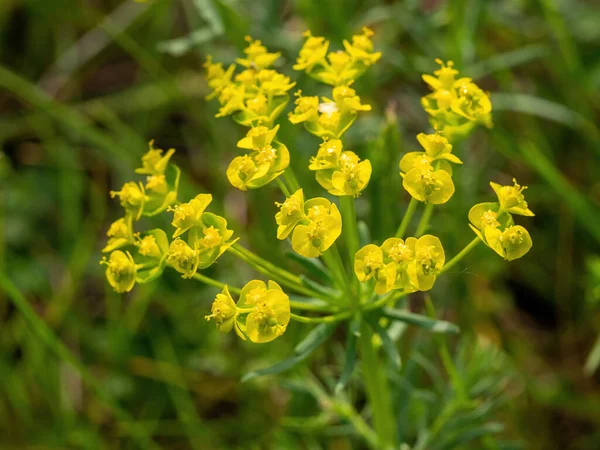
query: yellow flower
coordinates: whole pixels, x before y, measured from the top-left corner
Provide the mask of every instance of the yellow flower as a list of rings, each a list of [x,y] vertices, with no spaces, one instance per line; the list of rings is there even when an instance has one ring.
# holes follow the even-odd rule
[[[346,85],[333,88],[332,97],[333,95],[333,100],[336,104],[341,112],[349,111],[353,112],[358,111],[371,111],[371,105],[361,104],[360,97],[356,95],[356,91],[347,85]]]
[[[490,226],[486,227],[484,231],[486,244],[506,260],[511,261],[519,258],[523,256],[529,251],[532,246],[532,240],[527,230],[523,226],[510,226],[503,231],[497,228]]]
[[[172,207],[168,211],[173,211],[174,215],[172,225],[176,230],[173,236],[175,238],[181,235],[193,227],[203,227],[202,215],[207,207],[212,201],[212,194],[199,194],[193,199],[186,203]]]
[[[246,36],[245,39],[248,43],[248,45],[244,51],[246,58],[240,58],[235,61],[245,67],[260,70],[270,67],[280,56],[280,52],[270,54],[260,40],[253,40],[250,36]]]
[[[237,146],[243,149],[249,149],[258,150],[271,147],[271,144],[279,128],[277,124],[274,128],[270,129],[264,126],[260,126],[252,127],[247,133],[245,137],[238,141]]]
[[[324,198],[314,198],[305,202],[304,206],[308,219],[308,223],[302,223],[297,225],[294,229],[292,237],[292,248],[299,254],[308,258],[316,257],[320,255],[330,247],[341,234],[342,224],[341,214],[335,205]]]
[[[343,51],[337,51],[335,52],[331,52],[326,56],[329,63],[328,70],[319,71],[311,74],[312,77],[326,84],[337,86],[349,83],[359,77],[364,68],[361,64],[357,64],[347,52]]]
[[[373,52],[373,45],[371,37],[375,33],[367,27],[363,27],[361,34],[355,35],[352,38],[352,45],[346,40],[343,42],[346,52],[351,56],[353,60],[361,63],[367,66],[373,64],[379,60],[381,56],[381,52]]]
[[[477,204],[471,208],[468,214],[469,221],[473,226],[477,235],[481,237],[482,240],[485,240],[483,236],[480,232],[489,226],[497,229],[501,224],[498,220],[500,216],[499,211],[500,205],[496,202],[486,202]]]
[[[139,254],[151,258],[161,258],[162,254],[161,250],[154,235],[147,235],[140,239],[136,244]]]
[[[173,267],[177,271],[182,274],[182,278],[191,278],[196,272],[198,268],[199,260],[197,251],[189,246],[186,242],[178,238],[171,242],[166,258],[167,263]]]
[[[418,290],[418,285],[415,268],[410,263],[415,259],[415,247],[417,239],[411,236],[405,240],[396,237],[386,239],[381,246],[383,253],[384,263],[393,262],[396,268],[396,278],[393,289],[399,289],[406,293],[414,292]]]
[[[227,285],[225,285],[221,293],[217,295],[212,305],[210,315],[204,317],[208,321],[212,318],[215,322],[217,330],[224,333],[230,332],[235,323],[238,313],[238,309],[229,292]]]
[[[339,159],[343,148],[341,139],[331,139],[323,142],[320,146],[316,157],[311,157],[310,162],[309,169],[314,171],[331,169],[335,169],[339,167]]]
[[[130,244],[133,243],[132,216],[128,214],[126,216],[117,220],[111,224],[107,232],[108,240],[107,244],[102,250],[102,252],[109,252]]]
[[[452,111],[472,121],[489,114],[491,112],[492,106],[488,96],[475,84],[468,78],[462,78],[455,83],[454,88],[458,96],[452,99],[451,106]]]
[[[451,176],[444,170],[432,170],[428,168],[413,168],[404,175],[403,182],[403,186],[413,198],[426,203],[438,204],[442,204],[448,201],[454,193],[455,189]]]
[[[290,123],[296,124],[308,121],[313,121],[317,120],[319,112],[319,100],[317,96],[313,96],[305,97],[301,95],[301,91],[299,89],[296,93],[297,98],[295,102],[296,107],[293,112],[290,112],[288,116]]]
[[[108,281],[112,288],[118,293],[130,292],[135,283],[136,279],[137,268],[132,256],[129,252],[124,252],[119,250],[115,250],[110,255],[108,260],[104,257],[100,263],[107,266],[105,274]]]
[[[293,67],[294,70],[304,70],[308,72],[312,71],[315,66],[323,63],[329,47],[329,41],[325,40],[325,38],[312,36],[311,31],[306,31],[303,35],[306,39],[299,53],[296,63]]]
[[[206,76],[208,84],[212,91],[206,98],[211,99],[220,95],[221,91],[232,83],[232,77],[236,66],[232,64],[225,71],[221,63],[213,63],[212,59],[209,55],[204,65],[206,72]]]
[[[203,269],[213,264],[230,246],[234,244],[237,240],[229,241],[233,234],[232,230],[227,229],[227,222],[225,218],[211,213],[206,212],[201,215],[202,226],[192,228],[188,240],[190,246],[196,249],[198,261],[198,268]]]
[[[109,191],[112,198],[119,196],[121,204],[126,211],[131,214],[134,220],[139,220],[142,214],[144,207],[147,198],[145,194],[144,188],[141,183],[127,182],[122,187],[120,191]]]
[[[462,164],[462,161],[456,156],[452,154],[452,147],[447,138],[443,136],[440,133],[430,134],[421,133],[416,137],[420,144],[425,150],[426,155],[433,161],[440,160],[446,160],[453,163]]]
[[[281,240],[286,239],[296,225],[302,221],[308,219],[304,211],[304,201],[303,190],[299,189],[282,203],[276,203],[280,210],[275,216],[276,222],[278,226],[277,233],[277,238]]]
[[[349,151],[344,151],[340,157],[340,166],[339,170],[335,170],[332,175],[331,182],[333,188],[329,190],[329,194],[341,196],[346,195],[358,197],[366,187],[369,182],[372,171],[372,168],[369,160],[360,161],[354,153]]]
[[[419,290],[424,291],[430,290],[435,282],[437,275],[444,265],[445,259],[445,255],[444,250],[439,238],[431,235],[424,235],[417,240],[414,249],[415,255],[414,259],[410,264],[415,271],[416,275],[416,284]]]
[[[287,95],[287,91],[288,91],[297,84],[295,82],[291,82],[290,78],[273,70],[262,70],[257,73],[257,78],[263,91],[268,95],[275,96]]]
[[[452,89],[456,80],[455,76],[459,74],[458,70],[454,69],[454,65],[453,61],[444,62],[438,58],[434,61],[442,67],[434,72],[435,77],[428,74],[423,74],[422,79],[437,93],[443,93],[439,99],[438,101],[442,102],[441,107],[446,108],[450,106],[450,101],[444,101],[444,98],[448,97],[452,97]]]
[[[222,89],[218,98],[219,102],[222,106],[214,117],[223,117],[245,109],[245,86],[241,85],[229,84]]]
[[[278,142],[273,142],[272,146],[264,147],[252,152],[251,154],[234,158],[227,170],[227,175],[228,179],[233,186],[241,190],[254,189],[264,186],[282,174],[289,165],[290,159],[289,152],[286,146]]]
[[[510,213],[526,216],[534,216],[534,213],[529,209],[524,197],[523,192],[527,187],[526,186],[522,187],[517,183],[516,179],[513,179],[514,186],[502,186],[496,183],[490,182],[490,185],[498,196],[499,202],[502,209]]]
[[[372,278],[376,280],[375,289],[375,294],[384,294],[388,292],[393,288],[396,281],[396,265],[392,262],[384,263],[383,256],[383,252],[381,248],[373,244],[368,244],[356,253],[354,263],[354,270],[356,275],[360,282],[366,282]]]
[[[135,172],[139,174],[152,175],[162,175],[164,174],[170,159],[175,152],[175,149],[169,149],[165,155],[163,155],[163,149],[154,149],[154,140],[149,141],[149,150],[142,158],[142,167],[135,169]]]
[[[145,232],[142,236],[136,235],[134,244],[137,248],[136,260],[137,262],[137,268],[136,283],[146,283],[151,281],[161,275],[166,263],[166,255],[169,249],[169,243],[165,232],[159,228]]]
[[[245,324],[245,331],[248,337],[252,342],[259,343],[265,343],[273,340],[280,336],[285,332],[290,319],[290,304],[288,295],[284,293],[276,283],[269,281],[269,288],[256,297],[252,310],[247,316]]]
[[[310,170],[316,171],[316,179],[323,188],[327,189],[330,194],[340,196],[349,195],[356,197],[365,189],[370,179],[372,171],[371,165],[368,160],[360,161],[359,157],[352,151],[342,151],[342,142],[338,139],[332,139],[322,143],[316,157],[311,158],[309,166]]]

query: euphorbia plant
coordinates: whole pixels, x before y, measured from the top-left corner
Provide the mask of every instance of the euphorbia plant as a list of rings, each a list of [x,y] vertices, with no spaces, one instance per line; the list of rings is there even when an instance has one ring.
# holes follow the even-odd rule
[[[277,365],[248,374],[245,378],[280,372],[299,362],[327,340],[336,328],[347,327],[349,349],[358,346],[365,388],[372,412],[373,429],[346,403],[344,407],[358,431],[373,448],[396,449],[399,443],[389,393],[388,381],[378,365],[380,358],[374,335],[388,345],[386,326],[395,320],[441,332],[458,330],[452,324],[395,308],[398,300],[412,293],[432,290],[437,279],[482,241],[507,261],[522,257],[533,245],[526,228],[514,224],[513,215],[531,216],[521,185],[505,186],[491,183],[499,202],[474,205],[467,218],[476,236],[460,253],[448,259],[441,238],[426,233],[435,206],[450,201],[454,193],[453,173],[460,173],[462,160],[453,153],[455,141],[465,138],[478,124],[491,125],[491,103],[488,95],[469,78],[460,78],[452,62],[445,63],[432,75],[422,75],[433,91],[421,99],[434,129],[416,136],[422,150],[406,153],[399,162],[398,180],[412,198],[394,236],[388,236],[381,244],[361,241],[355,206],[356,198],[380,179],[372,179],[371,162],[344,146],[344,135],[359,116],[371,110],[352,86],[355,80],[382,57],[374,48],[368,28],[343,43],[344,50],[330,51],[330,42],[308,32],[294,68],[331,87],[331,97],[307,96],[297,90],[293,110],[287,115],[291,124],[299,124],[322,141],[306,166],[329,197],[307,198],[289,164],[295,153],[278,140],[279,123],[295,83],[272,68],[280,53],[270,53],[259,41],[248,38],[245,56],[227,68],[209,58],[205,65],[209,87],[221,106],[216,117],[230,116],[248,131],[236,145],[246,153],[233,159],[225,173],[232,186],[242,191],[259,189],[275,180],[283,196],[273,207],[274,220],[278,227],[273,239],[287,240],[308,273],[298,276],[239,245],[225,218],[207,211],[213,198],[205,192],[184,203],[177,200],[179,170],[170,160],[174,150],[165,153],[151,145],[137,173],[146,176],[145,182],[129,182],[111,195],[119,196],[125,212],[108,230],[106,277],[117,292],[131,291],[135,283],[146,283],[158,277],[167,266],[187,277],[221,288],[206,319],[215,321],[217,331],[228,332],[234,330],[241,339],[265,344],[283,335],[291,319],[314,327],[297,346],[293,357]],[[227,251],[264,275],[268,281],[251,280],[242,289],[207,277],[201,273]],[[133,231],[139,218],[159,214],[173,214],[172,230]],[[350,350],[335,391],[342,392],[354,367],[355,359]],[[405,236],[420,203],[424,209],[413,236]]]

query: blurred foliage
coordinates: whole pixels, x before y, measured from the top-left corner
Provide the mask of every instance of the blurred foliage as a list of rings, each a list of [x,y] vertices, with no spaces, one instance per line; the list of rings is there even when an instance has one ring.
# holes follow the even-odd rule
[[[363,448],[354,431],[361,428],[343,396],[336,395],[330,371],[343,365],[343,353],[319,349],[312,359],[313,376],[301,365],[285,376],[260,378],[240,385],[241,375],[285,358],[308,330],[294,322],[283,339],[258,347],[218,333],[203,321],[216,290],[166,272],[161,280],[119,297],[107,287],[98,260],[107,225],[118,216],[118,205],[107,193],[124,183],[152,137],[161,148],[176,148],[175,162],[184,168],[181,185],[182,199],[209,191],[245,244],[279,264],[294,264],[273,247],[276,189],[272,186],[244,194],[230,188],[224,174],[243,130],[229,121],[214,119],[216,106],[203,101],[207,88],[200,69],[206,54],[231,63],[250,34],[292,62],[300,45],[305,28],[338,42],[367,25],[376,31],[375,46],[383,52],[382,62],[353,86],[375,110],[359,119],[347,137],[348,147],[372,160],[374,180],[357,206],[359,216],[371,224],[372,239],[380,242],[394,231],[408,203],[396,166],[403,153],[417,148],[415,136],[429,127],[418,100],[427,90],[419,75],[434,70],[434,58],[453,59],[458,68],[492,93],[494,129],[477,131],[457,152],[464,162],[453,201],[437,210],[432,232],[457,238],[444,244],[449,255],[458,252],[472,237],[466,221],[469,207],[491,195],[488,180],[508,184],[513,176],[528,187],[528,202],[536,214],[529,227],[535,245],[526,258],[507,264],[481,245],[465,260],[468,267],[441,279],[432,294],[436,308],[462,328],[461,337],[447,340],[458,371],[454,380],[446,378],[434,341],[439,338],[419,329],[396,330],[416,335],[410,348],[383,342],[384,351],[399,351],[400,370],[389,369],[401,438],[418,449],[482,448],[595,449],[600,441],[600,395],[598,374],[600,319],[598,304],[600,237],[600,133],[597,126],[600,109],[600,10],[593,0],[405,0],[151,0],[145,3],[116,0],[3,0],[0,5],[0,287],[0,448],[55,448],[332,449]],[[306,166],[319,141],[286,123],[279,135],[293,153],[292,166],[311,196],[320,192]],[[227,255],[207,275],[238,286],[254,274]],[[464,404],[453,382],[458,379],[477,404]],[[286,73],[312,93],[317,85],[299,74]],[[422,296],[411,299],[412,310],[424,310]],[[342,344],[347,337],[336,332],[335,339]]]

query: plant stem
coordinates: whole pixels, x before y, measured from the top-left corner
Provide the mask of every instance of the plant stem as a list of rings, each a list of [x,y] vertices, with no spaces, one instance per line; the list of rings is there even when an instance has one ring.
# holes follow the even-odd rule
[[[279,187],[282,192],[286,197],[290,197],[291,195],[289,190],[286,186],[284,182],[284,181],[279,178],[277,178],[276,181]]]
[[[479,237],[475,237],[475,238],[447,263],[443,266],[439,273],[443,273],[451,268],[456,264],[473,249],[482,241]]]
[[[428,203],[425,208],[418,225],[415,235],[417,238],[423,235],[423,233],[427,230],[432,213],[434,205],[432,203]]]
[[[339,252],[335,243],[325,252],[321,256],[327,267],[330,271],[333,277],[334,281],[338,288],[342,291],[347,291],[348,287],[346,281],[345,271]]]
[[[285,286],[297,292],[310,297],[322,299],[329,302],[331,301],[330,299],[325,297],[321,294],[303,285],[299,277],[294,276],[285,270],[277,268],[273,265],[265,261],[248,251],[254,257],[249,257],[244,248],[235,244],[227,249],[228,251],[244,261],[259,272],[271,278]],[[256,258],[267,263],[267,265],[263,265],[252,258]]]
[[[316,317],[307,317],[291,313],[290,316],[292,319],[302,323],[327,323],[338,322],[346,319],[352,316],[353,312],[351,311],[348,311],[326,316]]]
[[[230,292],[238,295],[241,293],[241,289],[226,284],[213,279],[209,277],[203,275],[197,272],[192,278],[193,278],[205,284],[216,287],[222,289],[226,286]]]
[[[283,175],[292,193],[297,191],[300,187],[300,186],[291,167],[288,167],[285,171]]]
[[[340,196],[340,202],[341,212],[343,220],[343,226],[346,242],[348,247],[349,259],[351,263],[354,261],[355,253],[359,250],[360,244],[356,212],[355,203],[355,199],[351,196]]]
[[[385,450],[392,450],[398,448],[396,423],[391,401],[391,393],[389,387],[386,373],[381,364],[372,340],[373,332],[364,320],[361,325],[360,334],[358,341],[360,353],[362,357],[362,369],[367,397],[372,411],[375,430],[378,436],[379,444],[378,448]]]
[[[403,217],[401,223],[398,228],[395,237],[399,238],[403,238],[405,233],[417,207],[419,202],[415,198],[411,198],[411,200]]]

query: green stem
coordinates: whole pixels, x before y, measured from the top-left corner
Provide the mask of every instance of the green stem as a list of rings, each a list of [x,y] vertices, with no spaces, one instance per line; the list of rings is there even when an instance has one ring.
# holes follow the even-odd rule
[[[291,190],[291,191],[295,192],[300,189],[300,186],[294,173],[292,168],[288,167],[285,171],[283,175],[287,183]]]
[[[475,237],[475,238],[447,263],[443,266],[439,273],[442,273],[448,270],[458,263],[465,256],[481,242],[481,240],[479,237]]]
[[[419,237],[422,236],[429,226],[429,222],[432,214],[434,205],[432,203],[428,203],[425,208],[418,225],[416,230],[415,237]]]
[[[334,243],[331,247],[322,254],[321,257],[325,263],[325,264],[333,276],[333,280],[337,287],[342,291],[347,291],[347,286],[345,272],[336,244]]]
[[[255,254],[251,251],[237,243],[230,247],[230,248],[234,254],[244,256],[248,260],[257,265],[259,265],[273,273],[294,283],[298,284],[302,284],[300,277],[289,272],[262,258]]]
[[[462,401],[468,401],[468,395],[466,389],[453,361],[445,339],[437,335],[436,340],[438,347],[438,352],[443,365],[457,394],[458,398]],[[425,303],[428,314],[432,319],[436,319],[436,314],[430,295],[426,294],[425,297]]]
[[[203,275],[197,272],[192,278],[193,278],[205,284],[216,287],[222,289],[226,286],[230,292],[238,295],[241,293],[241,289],[226,284],[213,279],[209,277]]]
[[[294,276],[288,272],[277,268],[270,263],[265,266],[248,256],[243,247],[242,247],[235,244],[227,249],[227,250],[245,262],[259,272],[271,278],[294,291],[309,297],[318,298],[329,302],[330,298],[326,298],[321,294],[301,284],[300,278]],[[260,260],[265,261],[250,252],[249,253]]]
[[[412,197],[411,200],[399,226],[396,233],[395,237],[399,238],[403,238],[403,237],[414,214],[418,205],[419,201]]]
[[[344,312],[332,315],[317,317],[307,317],[299,315],[292,313],[290,315],[291,319],[295,320],[302,323],[327,323],[338,322],[346,319],[352,316],[353,312],[351,311]]]
[[[276,181],[279,187],[282,192],[286,197],[290,197],[291,195],[289,190],[286,186],[284,182],[284,181],[279,178],[277,178]]]
[[[381,365],[376,349],[373,345],[373,332],[364,320],[361,325],[360,336],[358,341],[360,353],[362,357],[362,370],[367,397],[372,411],[375,430],[378,436],[379,444],[378,448],[385,450],[392,450],[398,448],[397,431],[394,414],[391,402],[391,395],[386,374]]]
[[[54,352],[56,356],[69,365],[78,373],[82,380],[94,393],[99,400],[104,403],[120,422],[122,427],[134,438],[141,449],[160,449],[159,445],[152,441],[151,437],[142,432],[138,427],[134,427],[133,420],[128,411],[122,408],[109,392],[105,389],[105,385],[94,377],[87,369],[71,352],[62,342],[48,325],[39,317],[23,295],[5,275],[0,273],[0,287],[12,301],[30,327],[33,333],[50,351]]]
[[[343,228],[348,249],[349,257],[349,261],[353,263],[356,252],[360,249],[360,243],[357,220],[355,204],[355,199],[351,196],[340,196],[340,204],[343,221]]]

